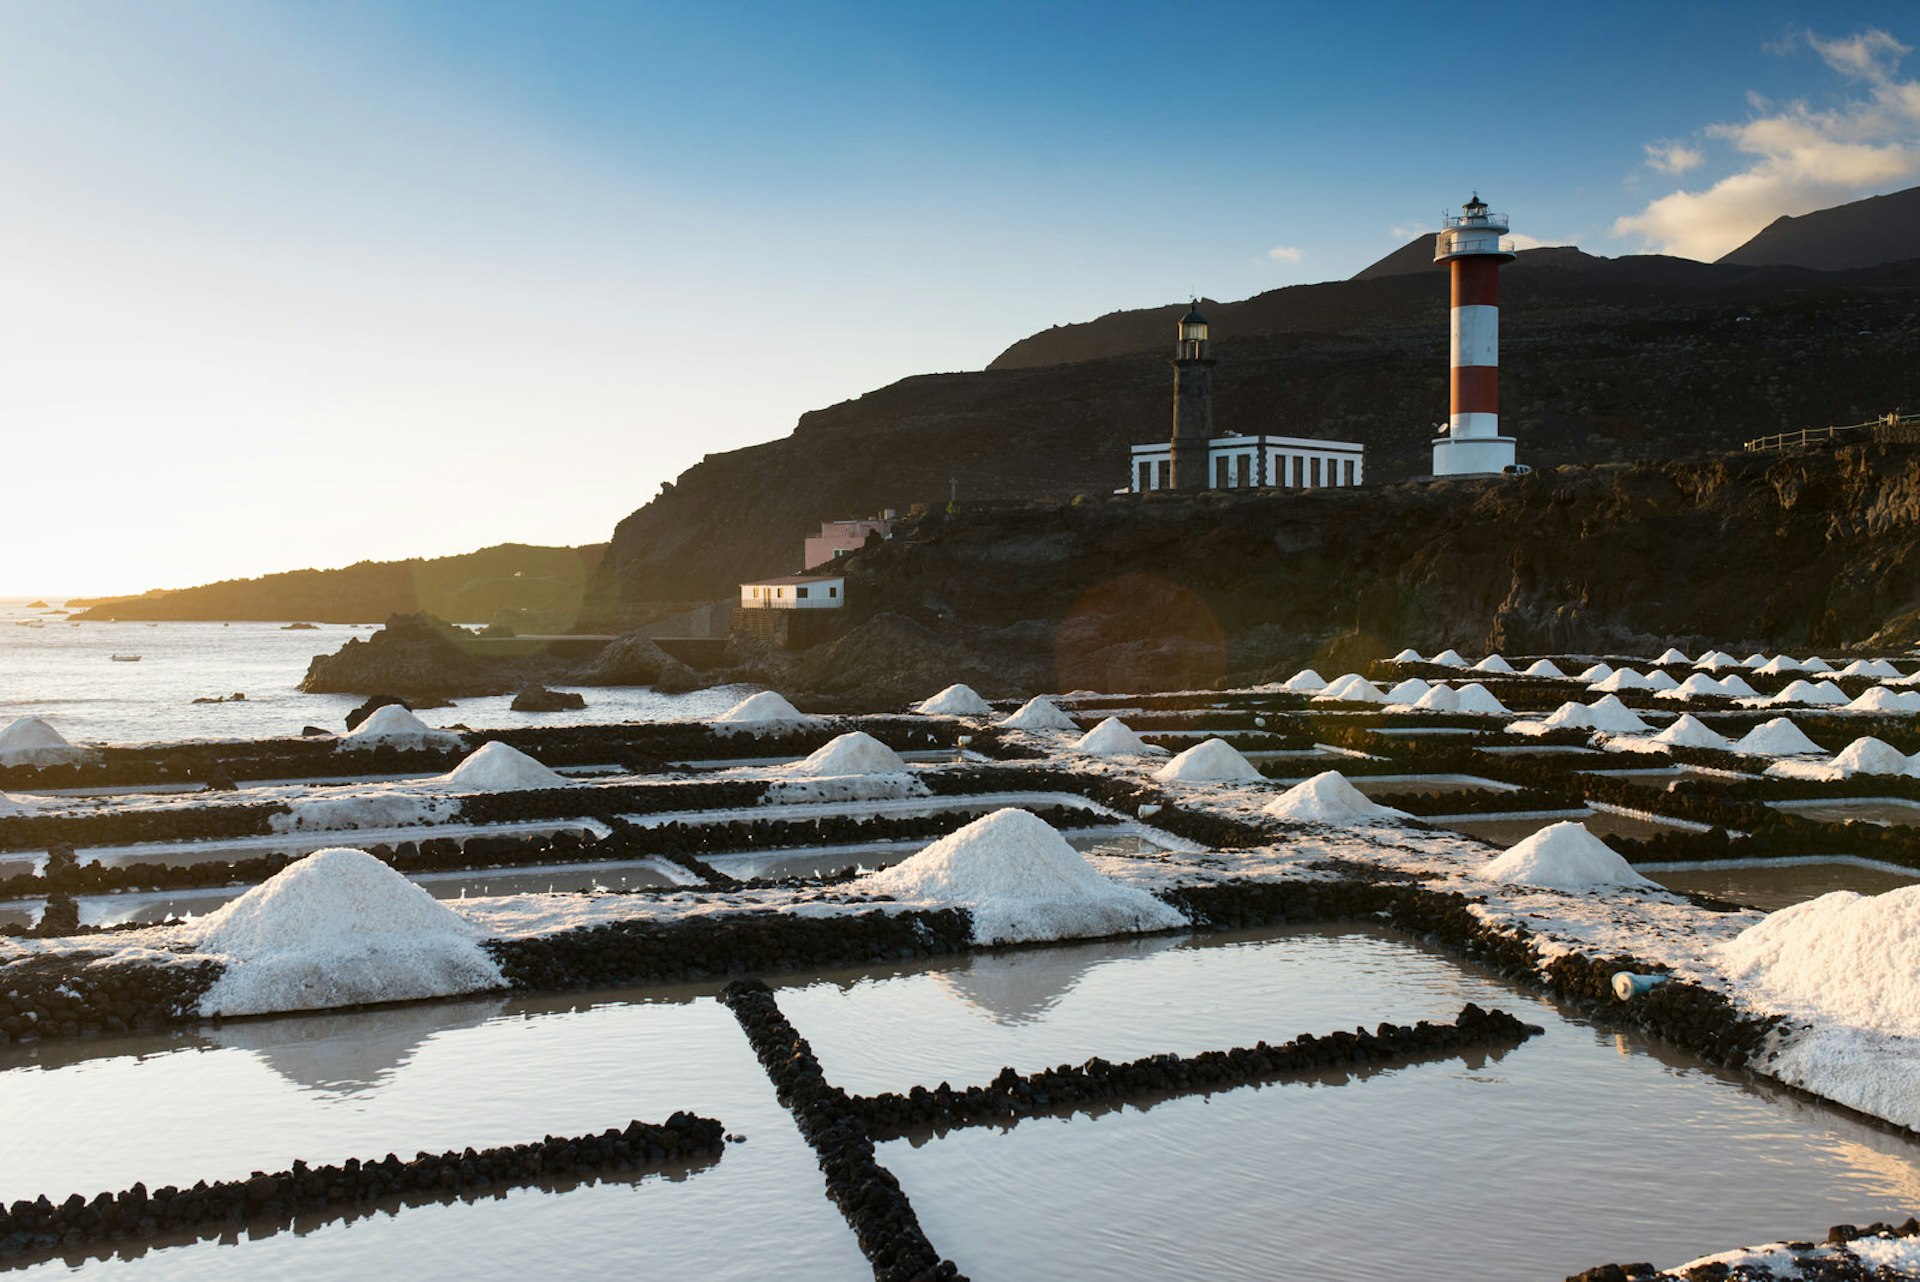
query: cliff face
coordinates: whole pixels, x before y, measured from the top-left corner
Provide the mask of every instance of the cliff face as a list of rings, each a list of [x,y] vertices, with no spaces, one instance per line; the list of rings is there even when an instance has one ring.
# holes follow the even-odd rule
[[[850,643],[870,629],[924,628],[926,645],[975,667],[1016,673],[1036,689],[1200,686],[1217,677],[1282,677],[1309,660],[1342,668],[1399,650],[1654,652],[1668,644],[1804,651],[1920,638],[1920,448],[1859,447],[1791,456],[1736,456],[1563,469],[1508,481],[1457,481],[1344,492],[1103,500],[994,513],[931,514],[890,543],[849,561]],[[822,651],[810,676],[816,688],[855,687],[855,675]]]
[[[916,377],[804,417],[791,437],[706,459],[619,525],[589,601],[594,627],[634,627],[694,602],[729,596],[741,579],[800,570],[801,540],[823,520],[924,503],[944,507],[954,479],[962,501],[1105,494],[1126,483],[1126,447],[1168,435],[1172,384],[1167,358],[1176,307],[1116,316],[1023,340],[985,372]],[[1520,458],[1538,468],[1736,449],[1743,439],[1806,424],[1857,422],[1913,400],[1912,354],[1920,348],[1920,264],[1866,273],[1818,274],[1791,268],[1737,268],[1658,258],[1602,260],[1567,249],[1529,251],[1510,272],[1502,316],[1502,422],[1520,441]],[[1437,272],[1287,289],[1207,311],[1216,335],[1215,418],[1220,431],[1316,435],[1364,442],[1373,483],[1426,474],[1434,425],[1447,414],[1447,287]]]

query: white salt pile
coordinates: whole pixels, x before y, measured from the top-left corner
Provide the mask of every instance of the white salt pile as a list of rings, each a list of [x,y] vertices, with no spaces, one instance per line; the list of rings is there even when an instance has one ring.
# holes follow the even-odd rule
[[[1576,821],[1554,823],[1520,842],[1481,868],[1476,875],[1483,880],[1574,892],[1617,887],[1658,887],[1655,883],[1635,872],[1625,859]]]
[[[1480,683],[1471,683],[1462,687],[1456,692],[1457,702],[1455,711],[1466,713],[1500,716],[1512,716],[1512,711],[1506,707]]]
[[[1732,743],[1690,714],[1682,714],[1670,726],[1653,736],[1654,741],[1668,746],[1726,750],[1731,750]]]
[[[972,822],[893,867],[853,883],[860,893],[887,895],[904,904],[968,908],[975,942],[984,944],[1101,936],[1178,928],[1188,923],[1183,914],[1145,891],[1107,879],[1043,820],[1020,809],[1002,809]]]
[[[801,712],[779,693],[770,690],[759,692],[743,700],[715,718],[713,723],[718,728],[736,729],[749,728],[784,728],[808,723],[813,719]]]
[[[1598,662],[1579,673],[1575,679],[1592,685],[1606,680],[1613,676],[1615,671],[1612,667],[1603,662]]]
[[[1871,671],[1868,661],[1861,659],[1853,659],[1838,671],[1837,676],[1844,677],[1876,676],[1881,674]]]
[[[1694,668],[1712,671],[1717,671],[1723,668],[1739,666],[1739,661],[1725,651],[1711,650],[1694,663]]]
[[[1656,691],[1676,689],[1680,683],[1664,670],[1657,670],[1647,675],[1647,688]]]
[[[1599,729],[1590,708],[1575,702],[1566,702],[1546,718],[1517,721],[1506,727],[1509,733],[1528,735],[1541,735],[1558,729]]]
[[[1314,696],[1315,702],[1350,702],[1387,703],[1387,695],[1375,685],[1359,674],[1350,673],[1334,679],[1321,694]]]
[[[1511,674],[1515,671],[1509,662],[1496,652],[1488,655],[1473,666],[1473,670],[1493,674]]]
[[[1433,656],[1428,662],[1438,666],[1459,667],[1463,668],[1467,666],[1464,657],[1454,650],[1449,648]]]
[[[1801,662],[1801,668],[1805,671],[1817,673],[1829,673],[1833,671],[1832,666],[1820,656],[1814,655]]]
[[[1427,682],[1419,678],[1409,678],[1400,682],[1385,692],[1384,698],[1387,703],[1413,705],[1432,688]]]
[[[354,749],[388,746],[406,748],[453,747],[461,745],[460,737],[453,732],[432,728],[404,706],[389,704],[376,709],[338,743],[341,748]]]
[[[803,760],[781,768],[782,773],[798,777],[819,778],[898,773],[907,771],[907,764],[891,749],[865,732],[853,731],[838,736]]]
[[[1542,658],[1537,660],[1526,668],[1524,675],[1536,677],[1559,679],[1564,679],[1566,674],[1549,659]]]
[[[1622,669],[1613,672],[1605,678],[1590,685],[1590,691],[1610,693],[1624,690],[1644,690],[1653,688],[1647,677],[1632,669]]]
[[[1164,755],[1167,749],[1148,744],[1118,718],[1109,716],[1071,745],[1075,751],[1098,756],[1131,756]]]
[[[1231,745],[1217,738],[1211,738],[1180,753],[1155,772],[1153,777],[1160,782],[1169,783],[1242,782],[1259,780],[1264,776]]]
[[[1905,698],[1915,692],[1894,692],[1882,686],[1872,686],[1844,706],[1847,711],[1884,713],[1907,711]]]
[[[1451,712],[1458,710],[1458,692],[1443,682],[1432,684],[1427,692],[1414,702],[1413,707],[1419,710]]]
[[[1283,684],[1285,689],[1298,693],[1315,693],[1325,689],[1327,682],[1313,669],[1304,669],[1292,676]]]
[[[478,930],[385,864],[360,850],[333,847],[307,856],[202,920],[185,928],[200,953],[225,961],[226,969],[200,1001],[202,1014],[231,1016],[438,997],[505,986],[503,974],[477,942]]]
[[[1596,730],[1604,733],[1629,735],[1649,733],[1652,727],[1614,695],[1607,694],[1588,706]]]
[[[1847,703],[1846,696],[1835,688],[1829,690],[1831,683],[1815,683],[1796,678],[1768,701],[1775,704],[1794,704],[1812,706],[1830,705],[1837,706]]]
[[[1702,697],[1725,697],[1726,691],[1720,683],[1712,678],[1699,673],[1691,675],[1671,689],[1658,692],[1655,697],[1664,699],[1687,700]]]
[[[1409,817],[1405,813],[1372,801],[1336,771],[1327,771],[1296,785],[1263,807],[1263,813],[1288,821],[1338,825],[1395,820]]]
[[[1779,756],[1799,756],[1823,753],[1824,749],[1815,743],[1787,717],[1777,717],[1756,726],[1733,745],[1736,751],[1752,755]]]
[[[1688,656],[1674,648],[1670,647],[1652,661],[1657,665],[1675,665],[1691,663]]]
[[[32,765],[37,766],[68,764],[86,757],[86,750],[72,744],[42,718],[29,716],[17,719],[0,732],[0,766]]]
[[[580,786],[578,781],[558,774],[527,754],[497,740],[487,743],[466,758],[450,773],[422,782],[462,791],[477,792],[495,792]]]
[[[1046,696],[1035,696],[999,723],[1002,728],[1029,731],[1078,731],[1078,724]]]
[[[1776,675],[1794,671],[1803,671],[1802,665],[1797,660],[1786,654],[1774,657],[1759,665],[1755,670],[1761,674]]]
[[[1767,662],[1766,656],[1756,652],[1748,656],[1739,663],[1740,668],[1757,669]]]
[[[1719,679],[1720,686],[1727,695],[1734,697],[1757,697],[1758,691],[1742,677],[1735,673],[1731,673]]]
[[[914,711],[928,715],[963,716],[985,716],[992,712],[991,705],[968,685],[956,683],[916,705]]]
[[[1910,765],[1905,754],[1879,739],[1868,736],[1856,739],[1835,755],[1829,765],[1844,774],[1898,775],[1907,773]]]
[[[1400,663],[1419,663],[1424,661],[1418,652],[1407,647],[1392,657],[1391,662]]]

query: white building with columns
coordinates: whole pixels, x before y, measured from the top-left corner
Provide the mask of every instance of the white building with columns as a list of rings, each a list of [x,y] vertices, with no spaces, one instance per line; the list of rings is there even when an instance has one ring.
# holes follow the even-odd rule
[[[1271,435],[1224,435],[1208,440],[1208,489],[1353,487],[1364,482],[1364,445],[1354,442]],[[1172,443],[1155,442],[1132,446],[1129,490],[1137,494],[1169,488]]]

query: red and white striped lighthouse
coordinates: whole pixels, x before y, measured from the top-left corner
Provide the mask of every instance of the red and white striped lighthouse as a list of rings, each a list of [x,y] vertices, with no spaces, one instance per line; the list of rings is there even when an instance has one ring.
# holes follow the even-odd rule
[[[1447,435],[1433,440],[1433,472],[1436,477],[1498,473],[1515,462],[1515,440],[1498,433],[1498,275],[1500,266],[1514,257],[1506,214],[1491,214],[1476,192],[1458,217],[1447,216],[1435,242],[1435,261],[1451,263],[1451,412]]]

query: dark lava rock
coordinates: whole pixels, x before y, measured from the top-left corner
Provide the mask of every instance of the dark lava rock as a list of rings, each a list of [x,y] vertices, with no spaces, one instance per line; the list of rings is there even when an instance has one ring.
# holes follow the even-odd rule
[[[574,675],[574,681],[590,685],[665,685],[682,690],[700,688],[707,684],[658,646],[652,639],[636,631],[619,636]]]
[[[551,690],[536,682],[521,690],[515,697],[510,706],[513,711],[534,712],[548,712],[583,709],[587,704],[584,696],[576,692]]]
[[[306,693],[371,693],[385,690],[419,707],[423,698],[445,698],[503,693],[517,689],[554,666],[542,653],[521,651],[496,643],[481,651],[479,638],[424,613],[391,616],[384,628],[363,639],[349,639],[336,654],[315,656],[300,687]]]

